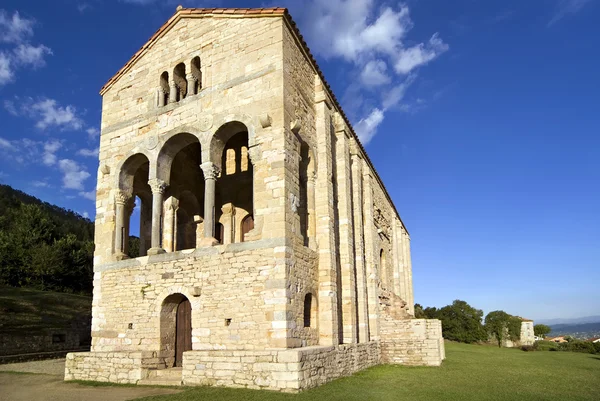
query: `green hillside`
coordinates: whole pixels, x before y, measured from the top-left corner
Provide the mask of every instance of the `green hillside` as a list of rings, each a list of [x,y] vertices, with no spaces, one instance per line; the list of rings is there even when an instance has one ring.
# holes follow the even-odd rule
[[[93,272],[92,266],[94,245],[93,241],[94,225],[90,220],[73,212],[45,202],[5,185],[0,185],[0,285],[15,287],[25,287],[42,290],[76,293],[91,293]]]
[[[61,293],[20,288],[15,288],[0,286],[0,335],[9,335],[13,333],[18,335],[42,332],[46,329],[67,328],[81,325],[91,320],[91,296]]]

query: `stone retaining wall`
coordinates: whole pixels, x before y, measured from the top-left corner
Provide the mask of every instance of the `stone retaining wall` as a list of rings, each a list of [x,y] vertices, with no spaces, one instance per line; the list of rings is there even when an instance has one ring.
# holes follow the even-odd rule
[[[371,343],[334,346],[318,346],[284,350],[249,351],[245,350],[235,351],[189,351],[184,354],[183,369],[183,381],[185,385],[208,385],[276,390],[290,392],[294,392],[314,387],[343,376],[348,376],[358,371],[379,363],[379,343]]]
[[[65,380],[84,380],[125,384],[135,384],[140,380],[148,376],[148,369],[157,367],[158,359],[155,352],[83,352],[81,353],[68,353],[65,365]]]
[[[381,363],[399,364],[411,366],[440,366],[445,357],[445,348],[442,335],[442,328],[441,321],[434,319],[425,319],[397,320],[384,315],[381,321],[380,331],[381,335]]]

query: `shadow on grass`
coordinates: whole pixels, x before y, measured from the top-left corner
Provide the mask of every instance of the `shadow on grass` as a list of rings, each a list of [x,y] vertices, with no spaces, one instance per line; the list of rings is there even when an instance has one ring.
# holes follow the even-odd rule
[[[151,385],[125,384],[121,383],[105,382],[92,381],[78,380],[69,380],[64,382],[69,384],[70,383],[82,385],[92,387],[110,387],[133,388],[161,388],[177,390],[187,390],[195,387],[183,386],[173,386]]]

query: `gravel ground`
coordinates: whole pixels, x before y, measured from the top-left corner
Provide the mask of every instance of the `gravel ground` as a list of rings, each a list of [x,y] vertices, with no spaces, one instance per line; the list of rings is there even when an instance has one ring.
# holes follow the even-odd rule
[[[96,387],[82,385],[63,381],[64,373],[64,359],[38,361],[0,365],[0,401],[125,401],[148,396],[177,393],[182,390],[175,389],[152,387],[124,387],[120,386]],[[22,372],[26,374],[13,374],[8,372]]]
[[[4,371],[8,371],[32,373],[39,373],[59,376],[64,378],[64,369],[65,359],[64,358],[60,359],[45,360],[28,362],[15,363],[0,365],[0,372]]]

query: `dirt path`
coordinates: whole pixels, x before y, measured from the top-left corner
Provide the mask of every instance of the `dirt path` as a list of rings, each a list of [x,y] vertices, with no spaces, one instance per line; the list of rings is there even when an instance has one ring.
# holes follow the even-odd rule
[[[64,359],[59,360],[52,360],[0,365],[0,401],[124,401],[153,395],[172,394],[181,391],[176,389],[145,387],[95,387],[76,384],[63,381],[64,369]],[[11,371],[33,373],[45,373],[43,374],[18,374],[6,373],[2,371]]]

